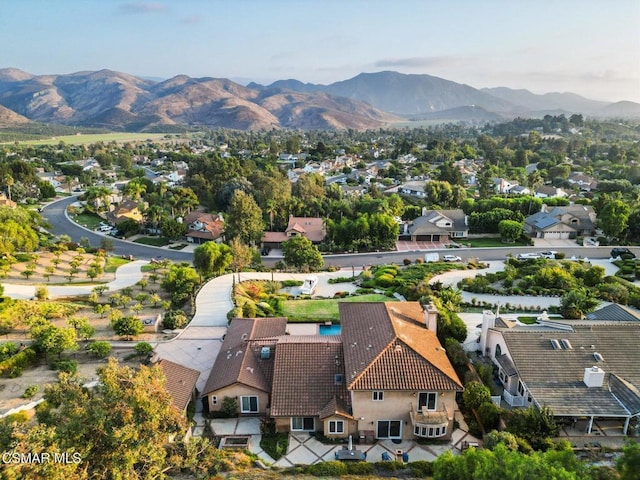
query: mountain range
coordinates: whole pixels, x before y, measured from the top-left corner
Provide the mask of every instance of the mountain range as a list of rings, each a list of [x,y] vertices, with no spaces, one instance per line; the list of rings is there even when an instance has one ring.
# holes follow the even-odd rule
[[[361,129],[376,128],[414,120],[426,120],[444,122],[488,122],[501,121],[519,116],[539,117],[545,114],[576,113],[597,117],[640,117],[640,104],[632,102],[607,103],[588,99],[572,93],[553,93],[538,95],[525,90],[515,90],[504,87],[480,89],[429,75],[409,75],[389,71],[360,74],[353,78],[326,85],[303,83],[297,80],[280,80],[268,85],[252,83],[245,86],[223,78],[197,78],[181,75],[160,82],[110,70],[88,71],[62,75],[35,75],[13,68],[0,69],[0,128],[28,122],[38,122],[131,131],[159,131],[195,127],[220,127],[244,130],[283,128],[302,129]]]

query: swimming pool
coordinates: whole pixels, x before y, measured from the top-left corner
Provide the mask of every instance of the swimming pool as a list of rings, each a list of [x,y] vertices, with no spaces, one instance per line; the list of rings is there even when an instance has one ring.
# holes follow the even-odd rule
[[[319,335],[339,335],[341,332],[341,326],[339,325],[319,325]]]

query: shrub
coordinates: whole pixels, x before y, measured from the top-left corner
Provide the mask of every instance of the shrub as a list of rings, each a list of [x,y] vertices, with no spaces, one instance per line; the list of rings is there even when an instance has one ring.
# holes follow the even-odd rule
[[[470,382],[465,386],[465,390],[463,394],[463,399],[465,407],[469,409],[478,409],[482,404],[491,402],[491,391],[485,386],[478,382]]]
[[[505,446],[512,451],[518,451],[518,445],[517,438],[514,434],[504,431],[499,431],[493,430],[484,436],[483,443],[484,441],[484,447],[493,450],[497,445],[501,443]]]
[[[228,418],[237,417],[239,407],[237,399],[234,397],[225,396],[222,401],[220,412]]]
[[[420,460],[422,461],[409,462],[408,466],[411,472],[412,476],[417,477],[429,477],[433,475],[433,464],[428,461]]]
[[[386,461],[376,462],[375,465],[376,469],[383,471],[395,471],[400,470],[404,468],[404,464],[402,462],[393,460],[395,461]]]
[[[407,266],[411,264],[411,260],[409,258],[405,258],[404,260],[403,258],[403,263],[406,267]]]
[[[347,467],[344,463],[337,461],[326,461],[310,465],[306,469],[306,473],[316,476],[341,476],[347,474]]]
[[[171,310],[164,315],[163,322],[163,326],[166,328],[171,330],[184,328],[188,323],[188,318],[184,311],[180,310]]]
[[[8,376],[12,378],[19,377],[24,369],[36,362],[37,355],[33,348],[29,347],[1,362],[0,363],[0,376]]]
[[[87,347],[87,351],[99,358],[104,358],[110,354],[111,350],[111,344],[106,341],[97,341],[92,343]]]
[[[58,359],[52,363],[52,368],[61,372],[72,374],[76,374],[78,366],[77,361],[70,359]]]
[[[41,286],[36,288],[35,295],[36,299],[42,301],[47,300],[49,297],[49,292],[46,286]]]
[[[293,287],[302,286],[304,282],[303,281],[295,280],[283,280],[282,283],[283,287]],[[331,281],[328,282],[331,283]]]
[[[499,425],[501,410],[498,406],[491,402],[483,403],[477,410],[479,418],[482,423],[485,430],[491,430],[496,429]]]
[[[364,462],[353,462],[346,464],[347,469],[347,473],[351,475],[371,475],[375,473],[374,467],[372,463]]]
[[[329,284],[346,283],[350,283],[354,281],[354,277],[338,277],[330,279],[328,281]]]
[[[153,346],[147,342],[140,342],[135,345],[134,350],[136,354],[142,356],[151,354],[153,351]]]
[[[23,400],[24,399],[28,399],[33,398],[38,391],[40,386],[36,385],[31,385],[27,387],[22,395]]]

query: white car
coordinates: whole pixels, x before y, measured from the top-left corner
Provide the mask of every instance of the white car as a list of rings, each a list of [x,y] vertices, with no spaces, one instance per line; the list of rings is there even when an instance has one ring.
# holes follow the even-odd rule
[[[519,254],[516,256],[517,260],[523,260],[532,259],[536,259],[541,258],[541,254],[535,253],[521,253],[523,254]]]
[[[544,251],[539,253],[540,256],[549,259],[555,259],[556,257],[557,252],[555,251]]]
[[[461,257],[454,255],[447,254],[442,256],[442,260],[445,262],[458,262],[462,261]]]

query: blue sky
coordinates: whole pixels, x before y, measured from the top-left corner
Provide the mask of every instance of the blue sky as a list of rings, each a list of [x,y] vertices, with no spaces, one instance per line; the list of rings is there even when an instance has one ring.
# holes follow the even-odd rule
[[[393,70],[405,73],[430,74],[479,88],[502,86],[528,89],[536,93],[571,91],[595,99],[640,101],[640,0],[341,0],[170,0],[136,1],[96,0],[0,0],[0,67],[14,67],[36,74],[66,73],[106,68],[142,76],[168,78],[177,75],[224,77],[238,81],[267,83],[279,79],[295,78],[304,82],[325,83],[348,79],[362,72]]]

